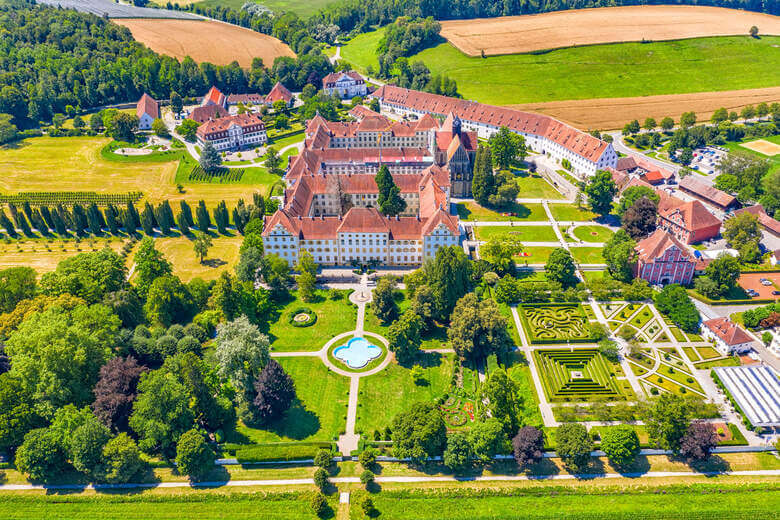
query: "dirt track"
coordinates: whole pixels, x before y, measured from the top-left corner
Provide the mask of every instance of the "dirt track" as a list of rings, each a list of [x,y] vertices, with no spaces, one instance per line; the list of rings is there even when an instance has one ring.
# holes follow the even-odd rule
[[[468,56],[479,56],[483,50],[486,55],[495,55],[521,53],[579,45],[648,40],[669,40],[710,36],[747,35],[750,27],[756,24],[761,34],[780,34],[780,17],[760,13],[722,8],[698,6],[629,6],[623,7],[571,10],[532,15],[479,19],[442,21],[441,35]]]
[[[544,113],[565,121],[581,129],[594,129],[605,130],[622,128],[625,123],[637,118],[641,123],[646,117],[653,117],[658,121],[664,117],[671,116],[677,121],[683,112],[694,111],[699,120],[708,120],[713,112],[720,107],[739,111],[743,106],[765,102],[769,103],[780,101],[780,86],[771,88],[655,96],[562,101],[509,105],[517,109]]]
[[[154,51],[179,58],[189,55],[197,62],[209,62],[219,65],[225,65],[237,60],[242,67],[249,68],[254,57],[261,57],[266,66],[270,67],[277,56],[295,56],[291,49],[278,39],[247,29],[216,21],[170,20],[148,19],[120,19],[112,21],[129,28],[135,39],[143,43]]]

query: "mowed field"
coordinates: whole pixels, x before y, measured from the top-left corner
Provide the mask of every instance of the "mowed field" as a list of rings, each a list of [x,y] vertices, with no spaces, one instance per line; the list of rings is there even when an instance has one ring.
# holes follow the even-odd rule
[[[780,86],[766,88],[727,91],[717,92],[700,92],[687,94],[574,100],[516,104],[509,105],[520,110],[544,113],[583,129],[598,129],[605,130],[622,128],[626,123],[635,119],[642,121],[645,117],[654,117],[657,121],[668,115],[677,121],[683,112],[694,111],[700,120],[708,120],[716,109],[724,107],[731,111],[739,111],[747,105],[756,105],[762,102],[770,103],[780,100]]]
[[[766,88],[780,86],[780,37],[770,36],[754,39],[748,36],[702,38],[650,43],[622,43],[565,48],[540,54],[517,54],[478,58],[468,57],[449,43],[443,43],[427,49],[410,58],[410,62],[422,60],[434,74],[444,74],[457,81],[459,92],[464,98],[496,105],[587,99],[617,98]],[[376,70],[378,66],[375,49],[383,34],[381,29],[355,38],[340,50],[344,60],[361,70],[370,65]],[[729,104],[725,98],[721,104]]]
[[[240,10],[245,3],[252,2],[260,4],[276,12],[292,12],[297,14],[302,17],[308,17],[327,5],[338,0],[173,0],[173,3],[178,3],[182,5],[194,4],[197,3],[209,7],[217,7],[221,6],[230,7],[236,10]],[[159,3],[164,4],[165,0],[157,0]]]
[[[251,200],[254,190],[267,195],[271,185],[224,184],[210,183],[184,185],[183,194],[178,191],[174,182],[178,161],[159,163],[132,163],[108,161],[101,158],[100,149],[111,140],[104,137],[39,137],[29,139],[0,148],[0,191],[12,193],[38,191],[94,191],[100,193],[125,193],[140,190],[150,202],[157,203],[168,200],[175,208],[180,200],[185,200],[194,205],[202,198],[210,208],[223,200],[231,207],[240,199]]]
[[[715,7],[691,6],[626,6],[562,11],[531,15],[478,19],[442,21],[441,35],[461,51],[470,56],[511,54],[582,45],[649,40],[656,41],[712,36],[745,35],[752,25],[759,27],[761,34],[780,35],[780,17],[759,13]]]
[[[134,38],[156,52],[180,58],[190,56],[197,62],[209,62],[222,66],[236,61],[243,67],[249,67],[254,57],[260,57],[267,66],[272,65],[275,58],[279,56],[296,56],[286,44],[271,36],[240,27],[216,21],[129,19],[114,20],[114,22],[129,28]]]

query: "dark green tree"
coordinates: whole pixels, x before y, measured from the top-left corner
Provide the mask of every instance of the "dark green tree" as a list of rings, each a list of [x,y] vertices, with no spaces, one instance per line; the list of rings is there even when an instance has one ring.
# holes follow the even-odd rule
[[[592,210],[599,215],[606,215],[610,213],[617,191],[617,187],[610,173],[604,170],[599,170],[586,184],[584,191],[588,198],[588,202]]]
[[[204,438],[204,435],[199,431],[195,429],[191,429],[181,435],[177,442],[176,451],[176,459],[177,469],[179,473],[189,476],[191,480],[196,481],[200,480],[210,472],[214,470],[214,465],[215,455],[214,451]]]
[[[564,423],[557,428],[556,435],[556,451],[566,466],[568,468],[576,472],[582,472],[589,465],[591,457],[590,453],[594,449],[592,440],[586,429],[582,424],[576,423]]]
[[[575,264],[570,252],[563,248],[556,248],[551,253],[545,265],[545,275],[548,280],[559,283],[564,287],[571,287],[577,284],[578,280],[575,274],[576,270]]]
[[[396,184],[387,166],[382,165],[379,170],[374,179],[378,188],[378,196],[377,201],[380,212],[388,216],[393,216],[403,212],[406,208],[406,202],[400,195],[400,189]]]
[[[219,153],[211,142],[207,141],[203,146],[199,161],[201,168],[208,173],[213,173],[217,171],[220,166],[222,161]]]
[[[408,411],[401,413],[394,418],[391,428],[394,451],[394,455],[399,458],[410,458],[413,462],[420,463],[424,462],[426,458],[442,455],[446,444],[446,425],[439,409],[435,404],[419,402],[411,405]]]
[[[207,209],[203,200],[200,200],[197,207],[196,212],[197,226],[199,231],[203,233],[208,233],[208,229],[211,224],[211,220]]]

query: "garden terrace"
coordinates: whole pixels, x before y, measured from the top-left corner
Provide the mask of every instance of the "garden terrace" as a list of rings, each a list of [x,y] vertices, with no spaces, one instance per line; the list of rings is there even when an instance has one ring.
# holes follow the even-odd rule
[[[616,381],[612,374],[609,362],[595,349],[575,349],[559,350],[535,350],[533,354],[538,367],[543,387],[547,398],[551,401],[577,400],[586,401],[595,397],[605,397],[619,399],[623,397]]]
[[[520,306],[525,328],[529,331],[529,337],[532,343],[547,343],[586,342],[591,340],[591,334],[588,320],[580,304],[536,304],[534,305],[524,305]]]

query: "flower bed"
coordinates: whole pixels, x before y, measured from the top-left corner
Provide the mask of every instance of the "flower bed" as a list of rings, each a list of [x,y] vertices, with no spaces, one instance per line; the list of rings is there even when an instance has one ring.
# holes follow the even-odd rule
[[[317,314],[309,308],[305,307],[295,309],[290,312],[288,322],[295,327],[308,327],[315,324],[317,320]]]

